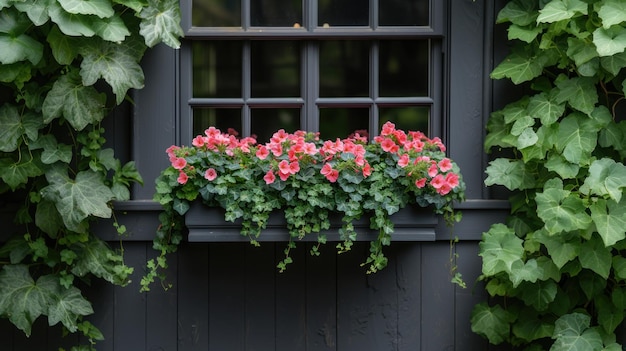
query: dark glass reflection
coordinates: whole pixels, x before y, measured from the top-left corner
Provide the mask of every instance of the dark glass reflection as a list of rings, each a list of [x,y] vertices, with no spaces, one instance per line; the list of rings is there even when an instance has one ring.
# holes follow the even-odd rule
[[[319,95],[322,97],[358,97],[369,96],[369,60],[370,42],[366,41],[321,41],[320,46],[319,63],[320,79],[319,83],[320,87]]]
[[[382,129],[382,125],[389,121],[395,124],[396,128],[408,131],[420,131],[426,134],[429,134],[429,120],[430,108],[425,106],[415,106],[411,107],[404,107],[382,108],[379,109],[379,126],[378,133]]]
[[[384,26],[425,26],[429,25],[429,0],[379,0],[379,25]]]
[[[292,27],[297,23],[300,27],[302,24],[302,0],[253,0],[250,2],[251,14],[251,26],[258,26]]]
[[[205,130],[212,126],[217,128],[224,132],[228,132],[229,128],[235,131],[241,136],[242,131],[241,116],[241,108],[193,108],[193,136],[202,134],[203,136]]]
[[[365,108],[321,108],[319,111],[320,138],[326,140],[334,140],[337,138],[343,139],[358,131],[363,135],[362,131],[368,131],[369,125],[369,109]]]
[[[380,96],[387,97],[410,96],[428,96],[429,78],[429,45],[428,41],[381,41],[379,50],[380,64],[379,78],[380,82]]]
[[[230,41],[194,41],[192,44],[193,60],[193,97],[206,97],[210,98],[214,97],[231,98],[242,96],[242,43]]]
[[[345,26],[369,26],[369,0],[319,0],[318,15],[318,26],[322,27]]]
[[[280,108],[260,108],[251,110],[251,134],[254,135],[259,143],[264,143],[268,142],[273,134],[280,129],[283,129],[287,132],[291,133],[300,129],[300,109]]]
[[[252,97],[300,97],[300,48],[298,43],[290,41],[253,41],[251,44],[251,91]]]
[[[241,27],[241,0],[192,0],[192,25],[202,27]]]

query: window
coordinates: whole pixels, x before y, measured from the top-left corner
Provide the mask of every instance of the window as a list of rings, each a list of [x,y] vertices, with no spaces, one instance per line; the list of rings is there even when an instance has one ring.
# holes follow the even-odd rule
[[[386,121],[392,121],[400,128],[440,135],[442,118],[443,44],[443,23],[444,2],[424,0],[192,0],[182,5],[186,30],[186,42],[181,53],[182,137],[186,141],[212,125],[224,130],[232,127],[244,136],[256,135],[259,142],[266,142],[273,132],[281,128],[289,132],[300,129],[319,132],[323,139],[343,138],[358,130],[366,130],[372,137]]]

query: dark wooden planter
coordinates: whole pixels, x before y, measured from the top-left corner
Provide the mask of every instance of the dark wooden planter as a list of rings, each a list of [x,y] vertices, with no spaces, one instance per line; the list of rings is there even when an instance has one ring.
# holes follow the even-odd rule
[[[191,242],[229,242],[248,241],[249,239],[240,234],[240,221],[230,222],[224,220],[225,211],[221,208],[209,207],[204,205],[200,202],[194,202],[185,216],[185,223],[189,231],[187,239]],[[434,241],[436,236],[436,228],[439,222],[439,216],[435,215],[431,209],[412,206],[400,210],[391,217],[394,223],[394,232],[392,236],[392,241]],[[289,241],[289,236],[286,227],[285,219],[279,211],[271,214],[266,228],[257,240],[262,241]],[[357,241],[370,241],[378,237],[378,231],[370,229],[370,218],[365,216],[352,224],[358,234]],[[328,241],[340,241],[338,231],[341,227],[341,215],[331,217],[331,228],[325,232]],[[317,241],[317,234],[306,235],[301,241]]]

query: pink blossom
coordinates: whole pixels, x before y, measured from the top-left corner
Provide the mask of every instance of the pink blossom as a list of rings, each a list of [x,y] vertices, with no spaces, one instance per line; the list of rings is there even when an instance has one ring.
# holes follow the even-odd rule
[[[300,169],[299,163],[296,161],[294,161],[289,164],[289,168],[290,174],[296,174]]]
[[[279,162],[278,166],[280,173],[292,174],[291,173],[291,171],[290,166],[288,161],[284,160],[283,160]]]
[[[214,168],[210,168],[206,170],[204,176],[207,180],[212,181],[217,177],[217,173]]]
[[[178,183],[181,184],[185,184],[188,180],[188,175],[184,172],[181,170],[177,179]]]
[[[196,147],[202,147],[208,139],[208,138],[198,135],[192,141],[192,145]]]
[[[369,163],[366,162],[364,166],[363,165],[362,173],[363,171],[363,176],[366,177],[370,176],[372,171],[371,172],[371,167]]]
[[[426,178],[421,178],[415,181],[416,188],[423,188],[426,184]]]
[[[271,170],[267,172],[263,178],[267,185],[268,184],[272,184],[275,180],[276,178],[273,172]]]
[[[281,171],[277,172],[279,173],[279,177],[282,181],[286,181],[289,178],[290,174],[289,172],[285,173]]]
[[[339,176],[339,171],[335,169],[332,169],[329,174],[325,175],[328,180],[332,183],[336,182]]]
[[[387,138],[382,141],[381,146],[382,150],[387,152],[394,153],[398,151],[399,150],[399,146],[392,140]]]
[[[439,137],[436,137],[432,139],[431,142],[441,150],[439,151],[445,152],[446,150],[446,149],[445,145],[444,145]]]
[[[445,158],[440,161],[439,160],[438,166],[441,171],[442,172],[446,172],[451,169],[452,169],[453,166],[450,160],[451,159]]]
[[[172,145],[166,149],[166,152],[168,156],[172,159],[175,157],[175,151],[179,150],[180,148],[180,147],[176,145]]]
[[[438,174],[431,180],[430,184],[433,188],[438,189],[447,184],[443,175],[439,174]]]
[[[269,156],[269,152],[267,148],[265,146],[261,145],[258,149],[255,156],[262,160],[264,160]]]
[[[406,167],[409,163],[409,155],[407,154],[402,154],[399,159],[397,163],[399,164],[397,165],[403,168]]]
[[[385,136],[393,133],[395,129],[395,124],[391,123],[393,122],[388,121],[382,126],[381,133],[380,135]]]
[[[181,170],[187,165],[187,162],[185,158],[179,157],[175,157],[172,162],[172,166],[176,169]]]
[[[440,195],[445,195],[449,193],[452,189],[449,184],[445,183],[444,183],[437,189],[437,193]]]
[[[212,126],[205,130],[205,135],[209,137],[210,138],[214,138],[220,135],[221,135],[221,131],[218,129]]]
[[[325,163],[320,171],[321,174],[326,176],[332,172],[332,167],[329,163]]]
[[[428,170],[428,175],[431,177],[435,177],[438,173],[438,169],[437,165],[433,160],[433,165],[432,163]]]
[[[459,178],[458,174],[454,173],[448,173],[445,178],[447,184],[452,188],[454,188],[458,186],[459,184]]]

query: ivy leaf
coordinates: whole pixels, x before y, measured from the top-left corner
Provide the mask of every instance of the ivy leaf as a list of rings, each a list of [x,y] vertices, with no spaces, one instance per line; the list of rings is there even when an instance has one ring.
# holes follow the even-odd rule
[[[619,24],[626,21],[626,5],[623,1],[617,0],[606,0],[602,2],[598,11],[598,15],[602,21],[602,24],[605,29],[607,29],[614,25]]]
[[[0,33],[0,63],[5,64],[9,64],[25,60],[27,60],[34,65],[38,64],[41,60],[43,55],[43,46],[40,42],[25,34],[21,34],[15,37],[5,34]]]
[[[104,118],[105,111],[104,106],[106,98],[104,94],[100,94],[92,87],[83,85],[76,70],[72,70],[61,77],[53,84],[52,88],[46,97],[43,103],[42,110],[44,117],[44,123],[49,123],[54,119],[63,116],[77,130],[83,130],[87,125],[99,122]]]
[[[93,314],[93,309],[89,301],[83,297],[80,290],[73,286],[67,289],[60,285],[58,276],[49,275],[43,277],[38,280],[38,285],[44,284],[44,278],[48,287],[47,289],[50,293],[50,305],[47,312],[48,318],[48,323],[50,326],[55,325],[60,322],[72,333],[77,331],[79,317]]]
[[[0,159],[0,177],[13,191],[22,185],[27,183],[30,177],[35,177],[40,175],[44,172],[31,160],[23,159],[17,162],[7,158]]]
[[[485,184],[489,186],[496,184],[502,185],[511,190],[532,188],[535,183],[533,176],[527,171],[524,163],[520,160],[512,160],[504,158],[499,158],[490,162],[486,170],[488,176],[485,180]]]
[[[506,147],[512,147],[517,139],[510,134],[510,126],[505,122],[504,117],[502,113],[494,113],[489,119],[487,123],[487,130],[488,132],[485,138],[484,146],[486,151],[495,146]]]
[[[615,76],[619,73],[622,68],[626,67],[626,52],[606,57],[601,57],[600,63],[603,68]]]
[[[539,139],[539,138],[533,129],[533,128],[529,127],[525,129],[524,129],[522,133],[519,135],[518,140],[518,144],[517,146],[520,150],[531,146],[536,144]]]
[[[589,127],[589,123],[584,116],[577,113],[573,113],[562,120],[559,126],[557,135],[556,146],[566,160],[572,163],[579,164],[586,164],[591,156],[591,152],[595,149],[597,141],[597,131]]]
[[[56,140],[53,135],[48,134],[41,137],[35,142],[30,145],[31,149],[39,148],[43,148],[43,151],[41,155],[41,159],[42,163],[47,164],[52,164],[58,161],[65,163],[69,163],[72,159],[73,155],[72,148],[70,145],[62,144],[58,144]]]
[[[582,194],[608,195],[616,202],[620,202],[622,197],[622,188],[626,187],[626,166],[611,159],[607,158],[602,158],[593,162],[589,168],[589,174],[580,189]]]
[[[531,306],[538,311],[545,311],[549,305],[555,298],[557,294],[557,284],[551,280],[541,281],[532,284],[528,283],[521,285],[519,296],[527,306]]]
[[[586,15],[588,11],[588,5],[584,2],[580,0],[552,0],[539,11],[539,15],[537,19],[537,23],[551,23],[571,18],[578,14]]]
[[[0,273],[0,315],[8,316],[10,321],[18,328],[24,332],[26,336],[30,336],[32,324],[41,315],[47,313],[47,308],[50,304],[50,298],[48,292],[36,283],[30,275],[27,266],[23,265],[5,265]]]
[[[144,7],[139,16],[142,20],[140,24],[140,33],[144,38],[147,46],[152,47],[158,43],[162,42],[171,47],[176,49],[180,47],[180,43],[179,38],[185,34],[180,26],[181,18],[179,4],[177,0],[148,0],[148,6]]]
[[[567,42],[568,44],[567,52],[566,52],[569,57],[573,59],[577,67],[579,67],[588,62],[594,58],[598,57],[598,53],[594,45],[588,41],[577,38],[569,38]]]
[[[54,167],[45,174],[49,185],[42,190],[46,199],[55,202],[57,209],[61,215],[66,226],[71,230],[79,232],[83,229],[80,223],[89,216],[94,216],[108,219],[111,215],[111,209],[107,203],[113,199],[113,193],[104,183],[101,175],[90,170],[79,172],[74,179],[69,178],[64,167]]]
[[[545,229],[535,232],[534,238],[544,245],[547,249],[550,257],[559,270],[567,263],[577,258],[580,251],[581,244],[581,240],[578,236],[560,235],[549,235]]]
[[[56,238],[58,232],[63,226],[63,220],[60,216],[53,202],[45,199],[42,199],[37,205],[35,215],[35,222],[36,226],[46,233],[52,238]]]
[[[62,33],[69,36],[80,37],[80,36],[91,37],[95,35],[95,31],[91,27],[91,19],[87,16],[83,15],[71,14],[67,12],[59,5],[57,1],[52,1],[49,8],[49,13],[50,17],[58,26]]]
[[[542,268],[538,267],[536,259],[530,259],[525,263],[521,260],[516,261],[512,264],[510,273],[509,278],[513,284],[513,287],[518,287],[520,283],[525,282],[536,282],[544,273]]]
[[[47,22],[50,18],[48,14],[48,9],[52,1],[53,0],[28,0],[26,1],[17,1],[13,3],[13,6],[20,11],[26,13],[29,19],[37,26],[41,26]]]
[[[130,50],[124,45],[120,45],[109,42],[97,42],[86,46],[82,53],[84,57],[81,66],[80,74],[82,77],[82,83],[86,86],[90,86],[96,83],[98,79],[103,78],[112,88],[116,96],[116,101],[119,105],[124,99],[128,90],[131,88],[141,89],[144,85],[144,74],[138,62],[139,58],[134,56],[134,51]]]
[[[16,106],[4,103],[0,108],[0,151],[7,152],[15,151],[18,147],[20,138],[22,136],[23,130],[21,119]]]
[[[515,320],[514,314],[503,309],[500,305],[490,306],[483,302],[476,305],[473,309],[471,315],[471,327],[472,331],[487,338],[491,344],[499,344],[507,340],[508,340],[510,332],[510,323]]]
[[[602,350],[602,340],[600,335],[597,330],[589,328],[590,322],[590,317],[581,313],[571,313],[560,317],[555,323],[555,329],[552,338],[556,339],[551,349],[554,351],[581,351]]]
[[[537,318],[536,313],[537,312],[529,311],[531,309],[527,309],[522,311],[520,316],[513,326],[512,330],[514,335],[527,341],[531,341],[551,337],[554,331],[554,326],[552,321],[548,322]]]
[[[608,279],[609,274],[612,263],[612,255],[610,249],[605,246],[603,241],[598,237],[594,235],[590,240],[584,241],[582,242],[579,259],[582,267],[589,269],[596,273],[605,280]]]
[[[503,23],[508,21],[518,26],[526,26],[536,22],[537,14],[537,10],[536,3],[534,2],[519,0],[515,0],[511,1],[508,1],[502,10],[499,11],[496,22],[499,23]]]
[[[78,244],[75,250],[77,256],[76,261],[72,268],[72,273],[80,277],[90,274],[103,279],[113,284],[124,286],[128,283],[128,273],[124,270],[120,270],[119,267],[123,261],[122,257],[112,251],[105,242],[91,235],[88,241]]]
[[[580,165],[567,161],[561,154],[551,154],[545,163],[545,167],[549,170],[558,174],[561,178],[566,179],[572,179],[576,177],[580,169]]]
[[[123,20],[117,15],[115,15],[110,17],[96,20],[94,21],[92,26],[97,35],[103,39],[112,42],[120,44],[128,36],[130,36],[130,33]]]
[[[565,105],[562,103],[557,103],[555,97],[551,94],[542,93],[531,97],[528,106],[528,112],[530,116],[541,119],[540,120],[543,125],[549,125],[555,123],[563,114],[565,110]]]
[[[590,114],[594,109],[595,105],[598,101],[598,96],[595,85],[595,81],[593,78],[583,77],[574,77],[574,78],[563,80],[557,83],[557,86],[560,90],[556,97],[556,102],[561,103],[567,101],[572,107],[586,114]]]
[[[622,280],[626,280],[626,258],[625,258],[621,256],[613,256],[612,266],[616,277]]]
[[[508,28],[508,39],[513,40],[517,39],[523,41],[527,43],[531,43],[542,31],[542,27],[530,26],[521,27],[517,25],[513,24]]]
[[[482,271],[485,276],[492,276],[499,272],[510,272],[514,263],[521,262],[524,250],[522,245],[523,241],[515,235],[513,230],[502,224],[493,224],[488,232],[483,233],[481,242],[479,243],[480,249],[479,255],[483,258]]]
[[[609,123],[606,127],[601,130],[598,138],[598,142],[601,147],[613,147],[617,149],[623,148],[622,143],[623,138],[624,140],[624,135],[622,130],[617,124],[613,123]]]
[[[558,178],[554,178],[549,180],[545,183],[543,192],[537,194],[535,200],[537,204],[537,214],[545,223],[545,227],[549,234],[556,234],[562,232],[574,231],[580,229],[586,229],[591,223],[591,218],[586,212],[586,207],[576,193],[572,194],[570,191],[564,190],[562,180]]]
[[[594,304],[597,309],[598,319],[598,324],[603,328],[606,333],[610,334],[614,332],[624,319],[624,310],[615,307],[607,295],[601,295],[595,298]]]
[[[515,84],[519,84],[533,79],[541,75],[546,61],[539,58],[528,54],[523,55],[516,53],[511,54],[493,70],[490,76],[493,79],[509,78]]]
[[[101,18],[105,18],[113,16],[115,12],[114,12],[111,1],[107,0],[58,0],[59,3],[64,10],[71,14],[92,15],[97,16]]]
[[[58,28],[59,27],[53,26],[48,34],[47,41],[51,48],[53,56],[58,63],[63,65],[67,65],[71,64],[78,54],[77,50],[78,40],[75,38],[62,34]]]
[[[593,33],[593,42],[595,45],[599,56],[611,56],[615,54],[622,53],[626,47],[626,28],[619,26],[614,26],[608,29],[602,28],[597,28]]]
[[[141,0],[113,0],[114,3],[120,4],[132,9],[136,12],[139,13],[143,8],[145,4],[145,2]]]

